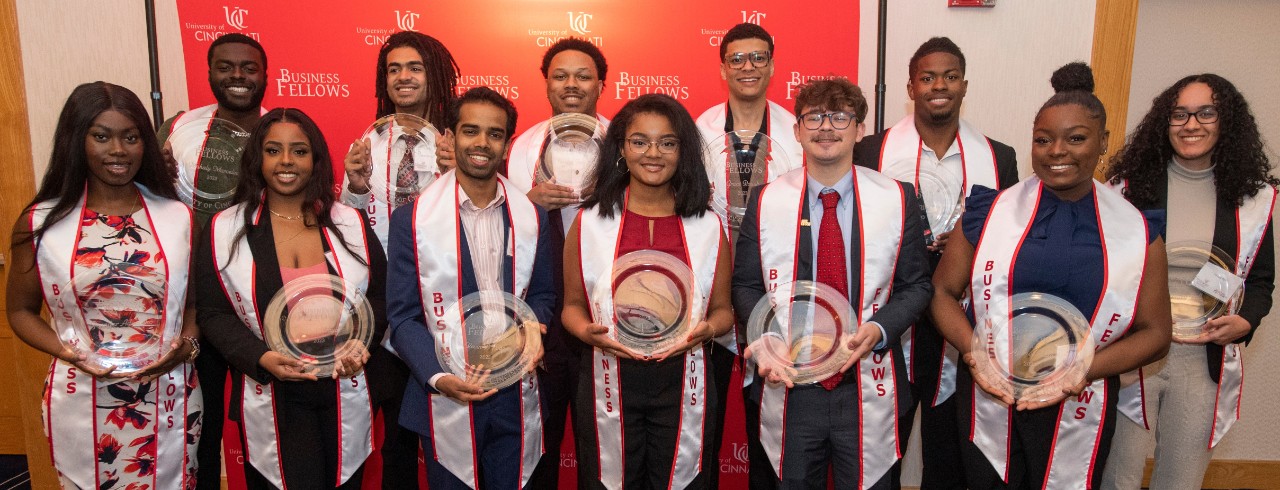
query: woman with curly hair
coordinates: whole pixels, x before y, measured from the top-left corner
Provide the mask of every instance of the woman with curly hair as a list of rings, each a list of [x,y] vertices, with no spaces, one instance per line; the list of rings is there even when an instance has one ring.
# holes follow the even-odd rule
[[[1233,272],[1245,279],[1244,296],[1237,312],[1206,321],[1201,335],[1191,339],[1175,339],[1167,358],[1137,370],[1141,380],[1121,390],[1121,409],[1130,420],[1120,420],[1105,478],[1108,488],[1138,488],[1154,431],[1155,465],[1150,488],[1199,488],[1213,449],[1237,418],[1242,371],[1241,351],[1271,307],[1274,284],[1274,251],[1270,221],[1279,181],[1269,175],[1271,168],[1254,118],[1242,94],[1227,80],[1212,73],[1184,77],[1155,98],[1150,109],[1106,174],[1111,185],[1123,188],[1125,197],[1139,209],[1168,211],[1167,243],[1191,240],[1211,243],[1230,254],[1236,265]],[[1157,426],[1160,419],[1172,422]]]

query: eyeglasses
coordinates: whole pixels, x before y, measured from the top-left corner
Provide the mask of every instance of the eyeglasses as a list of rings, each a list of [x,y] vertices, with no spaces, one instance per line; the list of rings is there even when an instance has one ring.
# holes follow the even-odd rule
[[[749,53],[733,53],[727,56],[723,61],[733,69],[741,69],[745,67],[748,60],[754,68],[762,68],[768,65],[771,60],[771,53],[768,51],[754,51]]]
[[[817,130],[821,128],[824,119],[829,119],[833,129],[838,130],[848,129],[854,120],[853,114],[843,111],[836,111],[824,113],[812,112],[800,115],[799,120],[804,128],[811,130]]]
[[[1170,126],[1181,126],[1187,124],[1192,116],[1201,124],[1208,124],[1216,122],[1220,115],[1215,107],[1204,107],[1195,112],[1176,110],[1171,113],[1169,119]]]
[[[650,147],[656,147],[661,154],[670,154],[678,151],[680,144],[679,140],[675,138],[664,138],[656,141],[652,141],[642,138],[630,138],[626,140],[626,144],[630,151],[637,154],[642,154],[647,152]]]

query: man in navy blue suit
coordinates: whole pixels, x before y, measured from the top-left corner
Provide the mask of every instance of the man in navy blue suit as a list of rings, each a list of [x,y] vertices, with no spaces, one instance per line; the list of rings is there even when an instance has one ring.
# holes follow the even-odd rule
[[[413,377],[407,385],[400,420],[401,425],[420,434],[428,465],[428,478],[431,489],[500,488],[524,488],[543,451],[537,376],[527,373],[516,383],[501,389],[484,389],[473,375],[460,377],[442,369],[435,347],[454,326],[444,318],[446,310],[461,298],[476,291],[504,291],[525,299],[543,325],[551,319],[555,297],[545,212],[497,174],[515,129],[517,112],[509,100],[485,86],[468,90],[452,105],[450,116],[457,154],[456,169],[446,173],[428,187],[411,206],[398,207],[392,214],[389,249],[388,312],[392,344],[409,367]]]

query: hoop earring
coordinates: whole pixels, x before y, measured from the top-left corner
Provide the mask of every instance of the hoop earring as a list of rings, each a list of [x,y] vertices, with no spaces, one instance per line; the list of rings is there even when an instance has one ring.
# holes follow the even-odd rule
[[[620,169],[622,173],[629,173],[629,169],[626,164],[623,156],[619,156],[617,163],[618,168]]]

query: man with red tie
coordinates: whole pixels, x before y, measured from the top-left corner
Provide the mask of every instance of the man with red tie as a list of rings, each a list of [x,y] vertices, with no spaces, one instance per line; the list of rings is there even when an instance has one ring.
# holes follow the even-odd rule
[[[857,317],[857,332],[840,340],[853,354],[839,372],[817,384],[795,385],[778,370],[762,365],[758,373],[767,383],[756,383],[750,395],[761,404],[760,439],[782,488],[826,488],[829,467],[837,488],[896,488],[891,469],[898,464],[903,448],[898,444],[897,421],[908,397],[899,337],[926,309],[931,293],[927,254],[913,188],[853,163],[853,146],[864,136],[867,105],[860,89],[845,79],[811,81],[800,89],[795,106],[797,122],[793,130],[804,151],[807,166],[784,174],[752,195],[737,239],[733,288],[734,305],[742,324],[766,291],[771,291],[797,280],[813,280],[827,284],[848,298]]]

